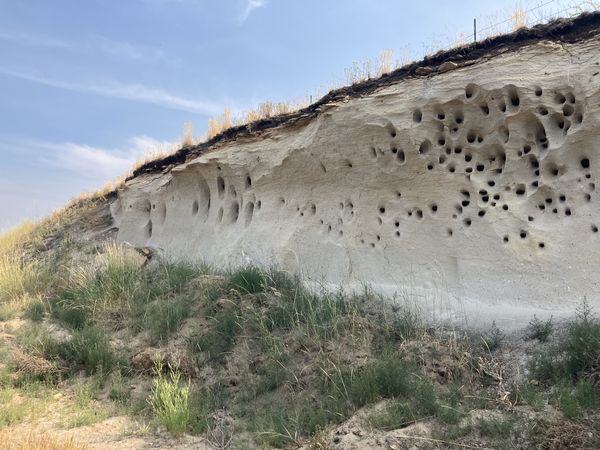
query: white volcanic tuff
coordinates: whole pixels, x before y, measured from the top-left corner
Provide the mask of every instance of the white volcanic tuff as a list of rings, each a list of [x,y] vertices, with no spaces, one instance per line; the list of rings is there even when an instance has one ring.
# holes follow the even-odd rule
[[[238,265],[250,262],[300,272],[315,280],[359,289],[363,281],[389,296],[397,292],[436,318],[449,317],[501,322],[505,326],[529,320],[532,314],[568,314],[585,297],[599,307],[600,217],[596,187],[600,170],[600,42],[596,40],[567,45],[541,43],[443,74],[405,80],[362,98],[325,106],[321,115],[305,124],[283,125],[261,135],[227,143],[165,173],[142,175],[129,181],[112,207],[122,241],[161,248],[172,258],[194,258],[218,265]]]

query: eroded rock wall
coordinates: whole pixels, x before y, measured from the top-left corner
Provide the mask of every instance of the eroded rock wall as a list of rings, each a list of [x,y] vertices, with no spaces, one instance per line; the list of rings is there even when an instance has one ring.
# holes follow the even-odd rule
[[[187,162],[160,173],[142,174],[129,181],[113,205],[119,240],[162,249],[169,257],[200,259],[218,266],[235,266],[250,262],[300,273],[316,281],[358,290],[364,282],[383,293],[419,307],[432,319],[456,318],[473,325],[495,320],[502,326],[516,325],[538,316],[570,314],[583,298],[600,307],[600,198],[600,39],[569,44],[546,41],[477,61],[453,71],[406,79],[363,97],[325,105],[315,119],[281,125],[257,136],[227,142]]]

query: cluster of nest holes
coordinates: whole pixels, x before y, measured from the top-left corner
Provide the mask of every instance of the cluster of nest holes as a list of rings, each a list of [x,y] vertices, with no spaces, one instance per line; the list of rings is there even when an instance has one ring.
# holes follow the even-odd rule
[[[487,207],[497,208],[499,212],[511,211],[511,203],[515,198],[519,201],[535,202],[535,194],[539,188],[568,173],[570,169],[568,165],[545,159],[551,140],[555,140],[553,148],[561,144],[559,135],[566,136],[572,126],[581,124],[583,120],[583,108],[571,91],[544,91],[540,86],[534,86],[524,101],[519,89],[511,85],[499,90],[487,91],[474,84],[468,84],[465,89],[465,99],[456,99],[444,105],[433,104],[424,109],[417,108],[412,111],[412,121],[417,124],[425,124],[437,134],[423,139],[418,145],[417,153],[426,159],[425,166],[428,172],[440,166],[452,174],[465,175],[468,180],[477,175],[477,184],[484,184],[486,188],[479,191],[478,201],[474,202],[462,193],[463,198],[456,203],[452,216],[455,220],[461,220],[465,227],[471,226],[475,217],[485,217]],[[501,181],[497,176],[503,173],[508,160],[505,148],[511,137],[504,114],[517,114],[526,102],[528,107],[523,116],[527,121],[529,139],[516,151],[517,161],[524,157],[532,175],[530,180],[512,185],[501,186]],[[567,204],[549,207],[552,198],[545,198],[537,207],[542,211],[548,211],[568,217],[574,214],[573,207]],[[576,180],[584,185],[591,177],[589,157],[582,157],[578,163],[585,174]],[[588,182],[583,198],[585,202],[590,202],[596,185]],[[566,196],[561,194],[558,198],[558,203],[566,203]],[[535,220],[534,213],[525,217],[528,223]],[[453,230],[448,228],[445,235],[453,237]],[[469,123],[479,124],[485,129],[469,126]],[[504,198],[503,192],[515,194]],[[527,238],[527,234],[519,233],[521,239]],[[546,244],[540,241],[539,248],[545,248]],[[535,115],[529,113],[533,108]]]
[[[235,224],[243,218],[243,223],[247,226],[251,223],[256,212],[260,210],[262,205],[261,200],[254,200],[253,195],[245,201],[241,199],[235,186],[232,184],[227,185],[223,176],[218,175],[216,179],[216,188],[218,198],[221,202],[216,214],[216,222],[219,224]],[[200,190],[202,191],[201,200],[194,200],[192,206],[192,214],[197,215],[202,209],[203,215],[207,215],[211,206],[210,191],[207,186],[202,186]],[[253,182],[251,176],[247,173],[242,179],[245,190],[251,190]],[[220,173],[223,169],[218,165],[217,169]]]
[[[389,151],[393,157],[398,163],[403,164],[406,162],[406,156],[405,151],[401,148],[397,146],[392,144],[389,149]],[[372,157],[375,159],[377,159],[386,155],[387,150],[373,146],[370,149]]]
[[[511,138],[509,130],[505,123],[504,115],[518,113],[525,103],[531,106],[531,98],[525,99],[514,85],[493,91],[486,91],[472,83],[465,88],[465,98],[455,100],[444,105],[431,105],[423,109],[417,108],[412,111],[412,121],[416,124],[426,124],[434,130],[432,135],[419,141],[416,154],[424,159],[427,172],[439,168],[450,173],[464,176],[473,183],[472,177],[477,176],[475,184],[482,187],[471,192],[465,189],[459,191],[456,204],[441,207],[435,202],[424,203],[422,207],[410,206],[399,209],[396,202],[392,211],[384,204],[377,206],[377,220],[380,226],[390,224],[392,236],[402,237],[401,223],[406,220],[423,220],[426,215],[433,216],[444,210],[464,228],[472,227],[476,220],[486,217],[489,208],[496,208],[499,214],[512,210],[510,201],[533,201],[538,212],[531,212],[522,219],[526,222],[536,221],[536,214],[547,213],[573,215],[573,207],[567,201],[567,196],[563,194],[548,195],[539,200],[539,189],[549,180],[559,178],[569,172],[571,168],[543,156],[556,132],[566,134],[573,126],[583,121],[583,110],[572,92],[545,92],[536,85],[531,91],[538,100],[552,98],[534,108],[536,121],[532,121],[533,134],[528,142],[524,142],[516,152],[517,161],[524,161],[533,176],[528,180],[503,187],[498,177],[505,169],[507,162],[506,146]],[[246,225],[251,222],[256,210],[260,209],[260,201],[241,202],[233,185],[227,186],[224,178],[219,173],[216,179],[217,195],[222,204],[217,211],[217,223],[236,223],[242,216]],[[389,146],[369,148],[370,154],[376,160],[385,156],[401,164],[407,162],[406,144],[400,145],[396,142],[397,129],[389,123],[385,128],[391,140]],[[341,217],[330,221],[319,219],[327,233],[337,233],[343,237],[343,224],[354,216],[355,208],[350,200],[338,203]],[[588,181],[591,177],[591,162],[589,156],[581,156],[578,168],[582,173],[578,181],[584,185],[583,201],[590,202],[596,185]],[[192,215],[207,214],[210,207],[210,191],[208,196],[202,195],[192,202]],[[300,217],[318,217],[317,204],[308,202],[302,206],[294,206]],[[532,238],[526,230],[521,230],[513,236],[506,235],[501,238],[506,243],[512,239],[525,240]],[[361,243],[374,247],[382,240],[383,230],[371,239],[362,239]],[[247,174],[243,179],[243,185],[247,190],[252,188],[252,178]],[[445,227],[445,236],[454,237],[456,226]],[[149,220],[145,228],[146,236],[152,236],[153,221]],[[348,168],[354,168],[351,160],[345,159],[341,162]],[[281,206],[288,204],[282,196],[277,202]],[[594,224],[590,226],[591,232],[598,233],[598,227]],[[547,243],[539,242],[539,248],[545,248]],[[319,162],[323,171],[328,172],[323,163]]]

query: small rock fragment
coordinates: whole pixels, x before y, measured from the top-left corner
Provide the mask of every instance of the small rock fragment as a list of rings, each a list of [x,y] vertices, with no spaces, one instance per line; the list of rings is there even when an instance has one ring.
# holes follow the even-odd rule
[[[446,61],[446,62],[439,66],[438,70],[440,73],[444,73],[455,69],[458,68],[458,64],[455,63],[450,61]]]
[[[433,71],[433,69],[429,67],[418,67],[415,71],[416,74],[419,75],[424,76],[432,73]]]

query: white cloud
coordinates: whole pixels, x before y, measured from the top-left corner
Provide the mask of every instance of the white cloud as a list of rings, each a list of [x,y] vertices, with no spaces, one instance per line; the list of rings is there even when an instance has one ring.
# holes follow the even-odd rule
[[[244,8],[239,18],[239,23],[243,23],[255,9],[266,7],[267,3],[267,0],[245,0]]]
[[[88,82],[72,82],[53,79],[40,75],[0,68],[0,75],[3,75],[61,89],[110,97],[158,105],[166,108],[185,111],[198,114],[215,115],[223,111],[223,106],[214,102],[198,100],[190,100],[159,89],[139,84],[128,84],[115,81],[103,82],[94,81]]]

